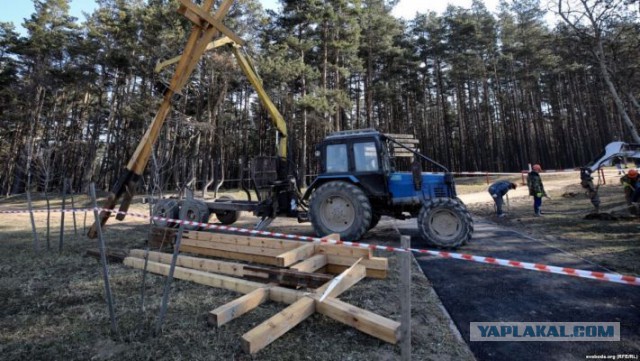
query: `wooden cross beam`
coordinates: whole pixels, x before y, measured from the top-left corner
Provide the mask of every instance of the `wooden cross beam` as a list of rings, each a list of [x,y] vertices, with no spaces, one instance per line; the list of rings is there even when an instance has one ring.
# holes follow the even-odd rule
[[[400,340],[400,323],[341,301],[337,297],[366,276],[364,266],[357,264],[350,267],[340,276],[340,280],[330,289],[330,283],[310,293],[240,279],[176,266],[174,278],[192,281],[197,283],[239,292],[246,295],[211,311],[209,321],[220,326],[254,309],[267,300],[285,303],[289,306],[242,336],[243,349],[250,354],[254,354],[303,321],[316,312],[320,313],[384,341],[395,344]],[[168,275],[170,265],[156,262],[151,261],[147,262],[147,271],[163,275]],[[145,268],[145,260],[134,257],[127,257],[124,261],[125,265],[140,269]],[[331,294],[321,300],[323,294],[327,291]]]
[[[213,16],[209,14],[215,0],[205,0],[202,6],[198,7],[189,0],[180,0],[182,4],[181,9],[187,18],[195,22],[186,44],[184,54],[180,59],[163,100],[151,124],[145,133],[128,163],[125,170],[116,183],[102,208],[109,210],[100,212],[100,224],[104,225],[110,216],[111,211],[122,197],[122,202],[119,209],[122,213],[118,213],[116,219],[123,220],[133,197],[133,191],[142,175],[150,157],[153,146],[156,142],[163,124],[170,111],[172,97],[182,89],[188,80],[209,43],[222,33],[237,43],[241,44],[245,42],[223,25],[222,20],[228,12],[234,0],[224,0]],[[87,233],[90,238],[97,238],[97,227],[95,223]]]

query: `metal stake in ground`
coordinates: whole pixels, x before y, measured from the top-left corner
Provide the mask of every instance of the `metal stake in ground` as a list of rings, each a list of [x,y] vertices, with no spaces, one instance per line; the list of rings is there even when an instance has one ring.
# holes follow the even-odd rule
[[[67,183],[69,184],[69,188],[71,199],[71,205],[73,210],[72,214],[74,229],[74,235],[77,239],[77,225],[75,208],[74,193],[72,185],[70,179],[67,178]]]
[[[401,361],[407,361],[411,360],[411,262],[412,254],[410,250],[410,236],[401,236],[401,247],[407,251],[399,254],[400,264],[400,277],[401,283],[400,287],[401,317]]]
[[[66,200],[67,184],[66,179],[65,177],[63,181],[62,198],[62,203],[61,222],[60,227],[59,248],[59,252],[61,253],[63,249],[64,237],[64,230],[65,210]]]
[[[177,237],[174,246],[174,250],[170,267],[169,273],[166,280],[164,287],[162,303],[160,312],[158,320],[156,325],[155,334],[159,335],[161,332],[163,322],[167,309],[169,299],[169,295],[175,269],[179,252],[180,245],[184,230],[184,222],[186,218],[186,207],[182,207],[180,211],[180,220],[181,220]]]
[[[102,263],[102,271],[105,288],[105,292],[111,321],[111,330],[114,335],[118,334],[117,322],[115,316],[113,301],[111,290],[107,265],[105,245],[100,222],[99,223],[100,217],[98,210],[95,189],[95,183],[90,183],[90,194],[94,211],[94,215],[97,225],[96,229],[98,237],[101,265]]]

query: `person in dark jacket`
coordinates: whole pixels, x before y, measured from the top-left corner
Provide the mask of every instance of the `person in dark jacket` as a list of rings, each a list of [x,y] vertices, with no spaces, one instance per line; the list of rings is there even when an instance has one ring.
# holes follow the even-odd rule
[[[496,213],[498,217],[504,217],[505,215],[502,210],[503,201],[503,197],[512,189],[516,189],[517,185],[514,183],[502,180],[503,181],[498,181],[494,183],[489,187],[488,191],[495,203],[496,207]]]
[[[541,216],[542,214],[541,208],[542,202],[542,197],[548,197],[544,188],[541,178],[539,174],[542,170],[540,164],[536,164],[532,167],[532,171],[528,173],[527,179],[527,183],[529,190],[529,194],[534,197],[534,212],[535,216]]]

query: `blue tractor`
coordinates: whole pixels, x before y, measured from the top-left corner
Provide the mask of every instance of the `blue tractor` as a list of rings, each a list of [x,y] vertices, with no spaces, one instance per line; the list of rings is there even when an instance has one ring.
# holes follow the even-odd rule
[[[457,196],[453,176],[445,167],[418,152],[417,147],[418,141],[411,136],[385,134],[372,129],[336,132],[326,137],[315,150],[320,162],[320,173],[301,198],[308,203],[308,216],[316,233],[321,236],[339,232],[342,240],[353,241],[358,240],[369,230],[376,226],[382,215],[400,219],[416,218],[420,236],[429,244],[444,248],[456,248],[470,241],[473,231],[473,221],[466,207]],[[437,173],[426,173],[422,171],[424,163],[441,171]],[[397,171],[400,160],[408,160],[407,171]]]

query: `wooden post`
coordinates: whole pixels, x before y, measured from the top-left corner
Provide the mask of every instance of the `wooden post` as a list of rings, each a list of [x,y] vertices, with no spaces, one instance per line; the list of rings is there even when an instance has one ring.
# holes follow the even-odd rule
[[[95,183],[90,183],[90,195],[92,199],[92,203],[94,210],[94,215],[97,225],[96,229],[98,237],[101,263],[102,265],[102,271],[107,301],[111,322],[111,330],[116,336],[118,333],[117,322],[115,316],[114,307],[109,278],[106,256],[106,249],[100,222],[99,223],[100,216],[97,210],[97,204],[95,188]]]
[[[65,177],[63,181],[62,192],[62,198],[61,219],[60,227],[59,246],[59,252],[61,253],[63,249],[64,237],[64,228],[65,212],[66,200],[67,184],[66,179]]]
[[[167,309],[169,300],[169,295],[172,281],[175,270],[176,264],[180,250],[180,245],[184,231],[184,222],[187,217],[186,216],[186,208],[182,207],[180,210],[180,215],[179,217],[182,222],[180,222],[179,229],[174,246],[174,250],[170,266],[169,273],[165,282],[163,293],[162,303],[160,312],[156,326],[155,333],[157,335],[161,334],[163,321],[166,314]],[[149,260],[145,260],[145,264],[147,264]]]
[[[407,251],[403,252],[399,254],[400,262],[400,289],[401,313],[401,360],[406,361],[411,360],[411,260],[412,256],[411,251],[408,250],[410,247],[410,236],[401,236],[401,247]]]

